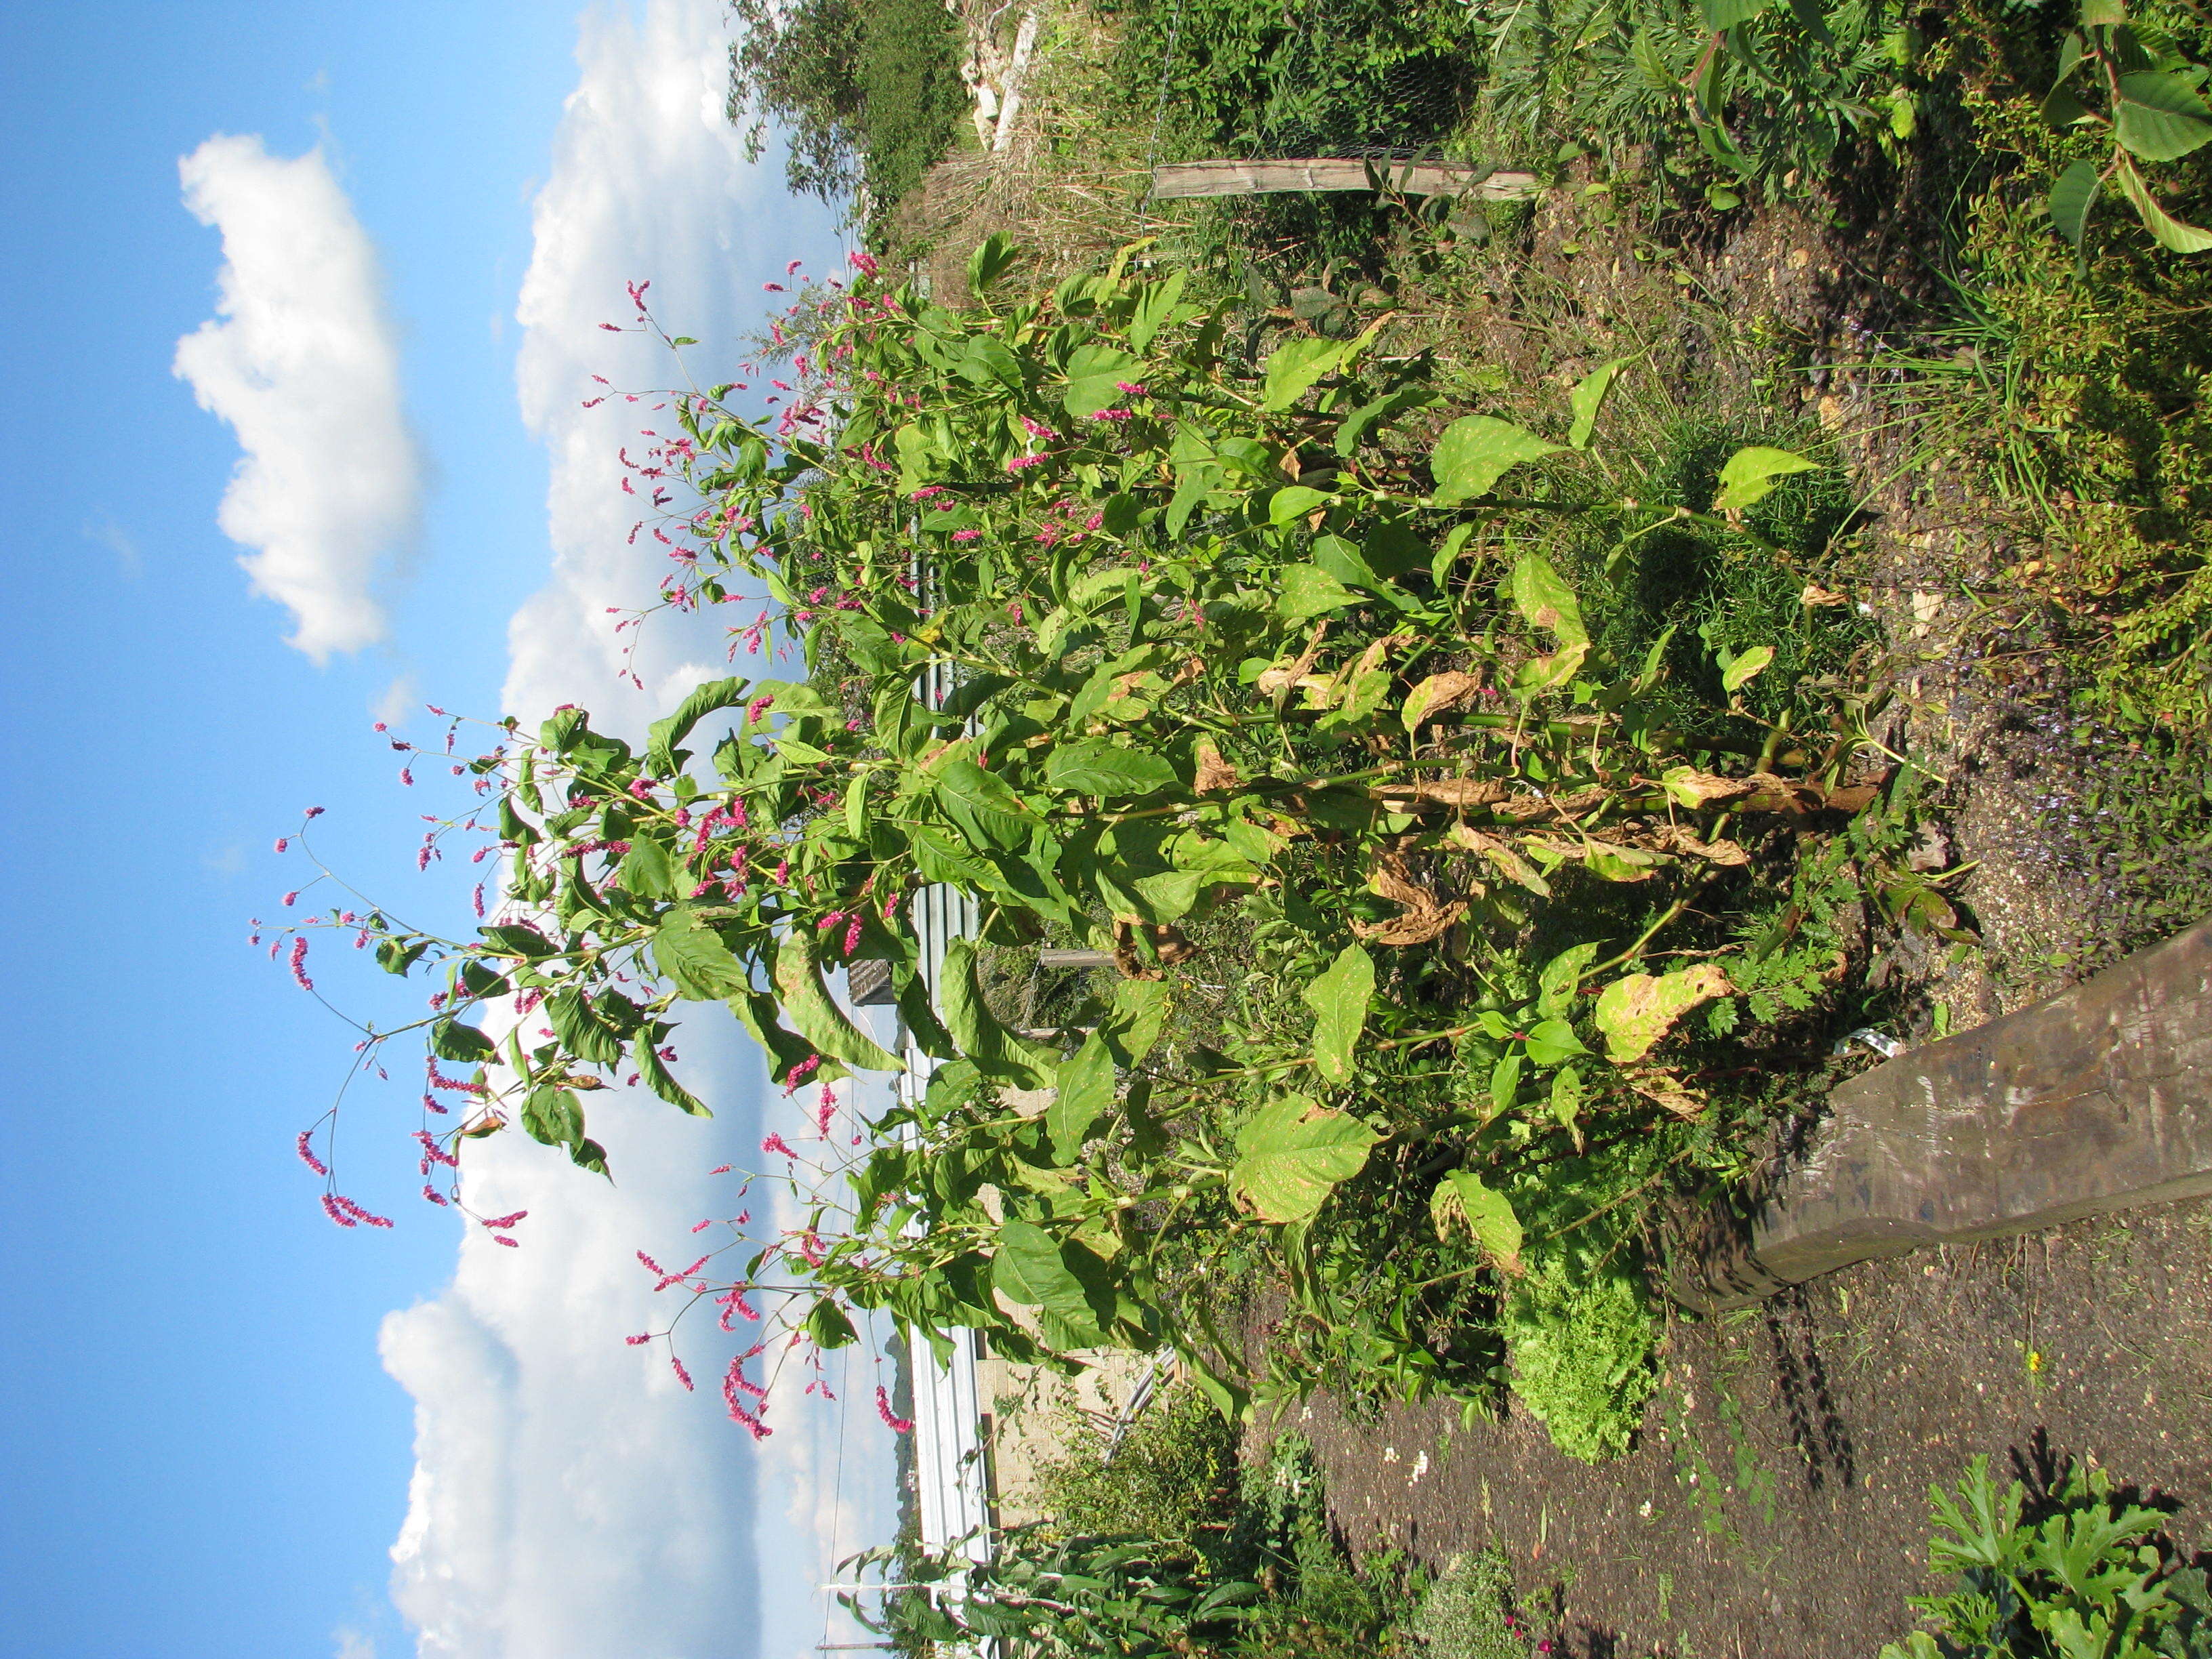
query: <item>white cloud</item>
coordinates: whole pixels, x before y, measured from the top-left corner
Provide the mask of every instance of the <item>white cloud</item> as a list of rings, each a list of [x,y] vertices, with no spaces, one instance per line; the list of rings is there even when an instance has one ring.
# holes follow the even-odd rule
[[[654,618],[629,665],[607,609],[650,603],[665,562],[648,534],[629,541],[639,499],[623,493],[617,451],[656,422],[650,398],[629,404],[623,393],[669,384],[677,369],[657,343],[635,333],[609,334],[599,325],[634,320],[624,284],[648,281],[655,311],[672,331],[703,342],[690,353],[706,379],[730,362],[737,337],[761,325],[763,284],[798,256],[820,267],[840,256],[831,211],[783,193],[780,158],[747,164],[740,136],[724,118],[729,30],[717,0],[651,0],[636,16],[599,6],[584,14],[579,46],[580,83],[567,102],[550,172],[533,205],[534,254],[519,298],[518,389],[524,420],[552,453],[548,526],[554,556],[552,580],[514,618],[506,708],[530,723],[586,686],[599,698],[593,714],[623,730],[641,726],[674,670],[722,659],[721,620]],[[613,690],[625,666],[633,666],[653,695]],[[613,382],[617,392],[594,410],[580,405],[605,391],[594,374]]]
[[[734,1179],[705,1173],[751,1146],[759,1064],[736,1042],[686,1031],[691,1082],[726,1113],[703,1124],[655,1100],[594,1095],[592,1129],[611,1148],[611,1186],[512,1132],[469,1146],[468,1198],[484,1214],[527,1209],[510,1250],[477,1227],[465,1238],[453,1285],[436,1298],[386,1317],[380,1345],[386,1366],[416,1400],[416,1462],[405,1526],[393,1547],[393,1602],[416,1632],[419,1654],[438,1659],[717,1659],[751,1652],[757,1595],[750,1549],[753,1474],[750,1441],[724,1418],[715,1384],[726,1347],[702,1309],[685,1323],[684,1352],[701,1387],[686,1394],[668,1365],[665,1346],[629,1347],[625,1334],[665,1327],[677,1308],[634,1255],[703,1247],[686,1232],[691,1221],[730,1209]]]
[[[678,1249],[732,1178],[704,1176],[714,1164],[756,1162],[764,1079],[758,1054],[727,1018],[695,1008],[679,1042],[718,1118],[704,1126],[656,1102],[592,1097],[592,1132],[608,1146],[617,1182],[611,1188],[510,1133],[469,1148],[472,1200],[489,1212],[529,1208],[513,1251],[471,1233],[449,1291],[386,1321],[383,1356],[416,1401],[416,1463],[406,1522],[394,1549],[393,1601],[434,1659],[723,1659],[809,1645],[820,1623],[823,1544],[782,1517],[818,1521],[809,1494],[833,1453],[838,1419],[792,1387],[777,1390],[775,1437],[758,1447],[723,1416],[716,1384],[733,1345],[696,1315],[684,1328],[698,1395],[683,1392],[660,1351],[624,1346],[623,1336],[666,1322],[633,1252]],[[629,318],[624,283],[645,280],[672,330],[699,337],[702,377],[763,314],[761,286],[792,257],[839,258],[830,213],[783,197],[778,157],[751,167],[722,113],[728,34],[720,0],[648,0],[639,8],[592,7],[580,21],[579,73],[532,214],[536,250],[519,301],[518,391],[525,422],[550,451],[550,581],[513,619],[506,708],[532,723],[558,702],[584,702],[602,726],[635,735],[702,678],[727,672],[719,619],[658,620],[629,663],[605,608],[651,603],[665,560],[648,535],[629,543],[636,499],[622,494],[617,450],[653,421],[647,402],[580,409],[596,373],[626,386],[665,385],[672,369],[657,346],[598,326]],[[866,1433],[848,1439],[846,1506],[883,1474],[870,1381],[854,1390],[878,1448],[875,1476],[865,1474]],[[757,1567],[756,1511],[777,1582],[763,1588]],[[871,1521],[855,1507],[836,1524],[842,1548]]]
[[[374,706],[372,712],[375,720],[393,727],[403,726],[422,707],[422,696],[416,677],[411,672],[402,672],[392,679]]]
[[[240,559],[257,591],[290,609],[296,625],[288,641],[318,662],[381,641],[388,629],[375,584],[416,535],[422,490],[420,454],[402,412],[398,343],[384,302],[375,251],[319,148],[293,160],[270,155],[259,137],[216,136],[179,162],[185,205],[199,220],[221,230],[225,262],[218,277],[217,316],[179,342],[173,371],[191,384],[201,405],[233,427],[243,453],[219,508],[218,523],[231,539],[254,550]]]
[[[143,574],[143,557],[136,538],[106,509],[100,509],[82,526],[82,533],[88,538],[108,548],[115,556],[118,570],[126,578],[136,580]]]
[[[378,1659],[374,1638],[349,1627],[342,1627],[333,1633],[333,1659]]]

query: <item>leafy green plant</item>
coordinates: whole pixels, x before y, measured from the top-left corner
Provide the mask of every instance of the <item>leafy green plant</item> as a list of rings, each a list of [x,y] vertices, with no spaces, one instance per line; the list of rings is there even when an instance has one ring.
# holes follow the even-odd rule
[[[1109,1443],[1087,1422],[1070,1425],[1060,1456],[1044,1466],[1038,1477],[1038,1503],[1057,1533],[1139,1535],[1189,1543],[1205,1528],[1223,1525],[1233,1511],[1237,1493],[1236,1434],[1199,1389],[1176,1384],[1134,1419],[1118,1439]]]
[[[2123,0],[2083,0],[2079,25],[2062,43],[2055,78],[2042,103],[2042,112],[2054,127],[2090,126],[2110,135],[2111,144],[2104,160],[2078,157],[2057,178],[2046,202],[2052,225],[2080,252],[2090,214],[2101,191],[2110,186],[2124,198],[2160,246],[2178,252],[2199,252],[2212,247],[2212,232],[2176,219],[2160,202],[2136,163],[2176,161],[2212,141],[2212,109],[2199,93],[2207,70],[2182,54],[2172,37],[2131,18]]]
[[[1881,1659],[2192,1659],[2212,1652],[2212,1609],[2203,1568],[2183,1566],[2161,1543],[2166,1515],[2120,1498],[2104,1470],[2075,1467],[2032,1503],[2019,1480],[2001,1492],[1989,1474],[1987,1456],[1977,1456],[1959,1484],[1956,1498],[1931,1487],[1935,1518],[1943,1531],[1930,1544],[1930,1569],[1960,1575],[1956,1590],[1911,1602],[1934,1630],[1916,1632],[1903,1644],[1885,1644]]]
[[[1433,398],[1424,360],[1382,358],[1373,342],[1294,335],[1248,356],[1179,276],[1108,271],[962,314],[866,276],[821,343],[835,402],[756,426],[708,392],[676,395],[677,428],[641,467],[690,481],[700,504],[673,520],[672,605],[717,605],[763,585],[842,678],[702,684],[635,749],[567,708],[475,761],[510,860],[507,915],[460,942],[365,919],[386,968],[441,978],[428,1043],[474,1103],[453,1143],[513,1126],[602,1170],[584,1099],[625,1070],[683,1110],[705,1111],[664,1061],[679,1002],[725,1003],[760,1042],[787,1089],[901,1065],[846,1017],[825,977],[860,959],[885,962],[905,1025],[937,1068],[853,1161],[774,1141],[805,1219],[765,1239],[730,1224],[735,1273],[665,1278],[742,1310],[768,1297],[784,1327],[823,1349],[845,1345],[868,1310],[929,1340],[971,1325],[1018,1360],[1174,1343],[1219,1408],[1243,1406],[1237,1345],[1178,1285],[1241,1252],[1281,1275],[1316,1348],[1278,1346],[1261,1393],[1297,1395],[1358,1366],[1400,1395],[1487,1392],[1501,1303],[1530,1389],[1585,1455],[1619,1443],[1636,1397],[1628,1202],[1657,1183],[1677,1125],[1707,1111],[1683,1017],[1736,994],[1724,916],[1875,797],[1848,732],[1814,750],[1745,702],[1771,647],[1726,655],[1698,720],[1669,724],[1653,706],[1668,641],[1626,660],[1593,635],[1577,592],[1543,550],[1565,524],[1618,547],[1687,522],[1772,556],[1747,518],[1805,459],[1751,445],[1721,464],[1710,498],[1683,502],[1601,470],[1599,414],[1619,364],[1585,380],[1556,439],[1486,414],[1410,427]],[[1172,1066],[1155,1055],[1194,926],[1242,910],[1281,994],[1273,1023]],[[1114,951],[1123,975],[1088,1031],[1042,1042],[994,1016],[978,976],[977,948],[1035,941],[1048,930]],[[1350,1231],[1413,1211],[1437,1237],[1436,1270],[1418,1284],[1358,1267],[1335,1199],[1359,1182]],[[936,883],[973,896],[983,925],[928,975],[908,917],[916,890]],[[544,1042],[463,1018],[509,1002],[548,1021]],[[1540,1213],[1556,1238],[1522,1289],[1521,1228]],[[988,296],[1012,252],[989,242],[971,272]],[[732,1413],[759,1432],[741,1368],[728,1378]],[[1044,1090],[1042,1113],[1009,1104],[1001,1091]],[[1580,1334],[1545,1346],[1543,1321]]]

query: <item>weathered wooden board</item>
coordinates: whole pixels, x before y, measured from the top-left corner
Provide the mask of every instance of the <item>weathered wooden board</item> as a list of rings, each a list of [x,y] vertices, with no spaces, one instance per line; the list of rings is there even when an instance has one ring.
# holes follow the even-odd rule
[[[1492,170],[1460,163],[1317,157],[1259,161],[1218,160],[1161,166],[1152,171],[1152,196],[1162,198],[1194,198],[1304,191],[1368,191],[1373,189],[1370,169],[1401,193],[1411,195],[1465,195],[1479,200],[1518,199],[1536,194],[1542,185],[1534,173]]]
[[[2212,1194],[2212,922],[2203,923],[2038,1005],[1876,1066],[1832,1091],[1830,1115],[1802,1161],[1778,1174],[1755,1206],[1747,1231],[1709,1218],[1707,1236],[1692,1245],[1677,1286],[1685,1301],[1712,1308],[1737,1306],[1848,1265],[1939,1243],[1960,1243],[2046,1228],[2094,1213]]]

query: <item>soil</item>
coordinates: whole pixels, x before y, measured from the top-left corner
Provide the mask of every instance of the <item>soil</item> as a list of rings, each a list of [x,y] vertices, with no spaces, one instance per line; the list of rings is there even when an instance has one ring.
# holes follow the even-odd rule
[[[1499,1420],[1462,1423],[1456,1407],[1431,1403],[1353,1422],[1330,1400],[1293,1409],[1263,1435],[1294,1428],[1311,1439],[1327,1479],[1333,1517],[1353,1551],[1397,1548],[1433,1565],[1492,1542],[1510,1556],[1531,1622],[1576,1659],[1867,1659],[1912,1626],[1905,1597],[1944,1588],[1927,1570],[1929,1485],[1953,1486],[1976,1455],[2035,1486],[2069,1457],[2091,1461],[2148,1499],[2179,1510],[2172,1534],[2187,1549],[2212,1546],[2212,1200],[2070,1225],[2034,1237],[1861,1264],[1743,1312],[1673,1326],[1662,1354],[1664,1377],[1630,1454],[1595,1468],[1557,1452],[1540,1423],[1516,1404]]]

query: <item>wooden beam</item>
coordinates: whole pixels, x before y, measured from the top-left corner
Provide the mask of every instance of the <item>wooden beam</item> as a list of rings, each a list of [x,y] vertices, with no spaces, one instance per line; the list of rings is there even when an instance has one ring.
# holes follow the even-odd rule
[[[1468,196],[1479,200],[1522,199],[1537,193],[1542,185],[1536,174],[1437,161],[1412,161],[1340,157],[1316,157],[1255,161],[1218,160],[1161,166],[1152,170],[1152,196],[1162,198],[1196,198],[1304,191],[1368,191],[1376,176],[1403,194]]]

